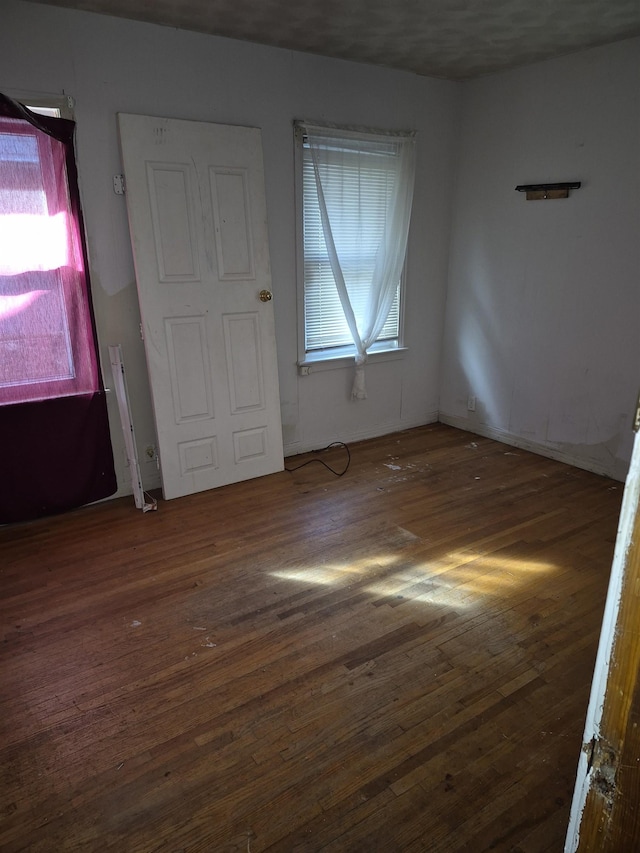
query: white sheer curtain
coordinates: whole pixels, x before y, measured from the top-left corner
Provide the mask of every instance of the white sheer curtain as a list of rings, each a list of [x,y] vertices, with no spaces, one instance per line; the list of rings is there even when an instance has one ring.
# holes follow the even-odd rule
[[[312,158],[324,238],[338,294],[356,350],[356,366],[351,399],[366,399],[364,369],[368,350],[375,341],[384,325],[397,290],[405,258],[413,195],[415,168],[415,134],[381,134],[347,131],[304,123],[304,130]],[[363,266],[358,264],[358,251],[375,258],[370,277],[363,289],[360,272]]]

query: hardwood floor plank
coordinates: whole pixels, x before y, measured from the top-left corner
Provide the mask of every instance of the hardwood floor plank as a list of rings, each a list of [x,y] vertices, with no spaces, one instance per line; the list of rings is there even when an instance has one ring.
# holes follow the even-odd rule
[[[0,850],[11,851],[190,851],[283,851],[478,853],[541,853],[562,848],[622,497],[622,484],[476,436],[436,424],[354,445],[349,473],[338,479],[318,464],[158,505],[158,513],[139,514],[130,499],[108,502],[55,518],[0,529],[2,643],[0,647]],[[340,467],[344,451],[337,448],[320,456]],[[290,468],[314,457],[288,459]]]

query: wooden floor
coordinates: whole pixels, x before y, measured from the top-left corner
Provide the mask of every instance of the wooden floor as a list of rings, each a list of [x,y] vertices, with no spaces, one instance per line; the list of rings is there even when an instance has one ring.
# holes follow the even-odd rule
[[[623,489],[622,484],[442,425],[434,425],[351,446],[351,467],[340,479],[318,464],[167,503],[143,516],[128,498],[51,519],[0,529],[3,644],[1,648],[0,850],[7,851],[207,851],[283,851],[479,853],[487,850],[535,853],[562,851]],[[337,447],[320,457],[340,470],[346,453]],[[312,457],[289,458],[290,467]]]

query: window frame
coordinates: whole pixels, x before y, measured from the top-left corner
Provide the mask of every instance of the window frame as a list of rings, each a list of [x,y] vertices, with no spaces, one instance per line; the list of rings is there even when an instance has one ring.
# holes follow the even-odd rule
[[[20,90],[6,90],[6,94],[15,100],[23,104],[33,112],[37,112],[41,109],[48,110],[58,110],[59,115],[58,117],[75,121],[74,110],[74,100],[71,96],[42,93]]]
[[[351,366],[357,353],[355,344],[346,345],[329,349],[311,351],[307,352],[305,344],[305,292],[304,269],[304,216],[303,193],[303,158],[304,130],[300,123],[294,121],[294,181],[295,203],[296,251],[297,319],[297,365],[299,376],[322,370],[335,369]],[[409,251],[407,247],[400,283],[398,319],[398,338],[391,341],[387,340],[374,343],[368,350],[368,361],[384,361],[402,359],[407,349],[404,336],[407,284],[407,268]],[[385,133],[369,129],[341,126],[335,126],[336,132],[354,133],[375,136]]]

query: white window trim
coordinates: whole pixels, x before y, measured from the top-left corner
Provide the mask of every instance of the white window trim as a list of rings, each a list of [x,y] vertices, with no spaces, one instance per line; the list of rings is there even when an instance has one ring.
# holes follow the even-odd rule
[[[322,351],[306,352],[305,348],[304,309],[304,244],[303,221],[303,132],[301,127],[294,122],[294,181],[295,203],[296,255],[297,311],[297,330],[298,374],[304,376],[314,372],[352,367],[356,353],[355,344]],[[367,362],[372,363],[402,359],[408,348],[405,344],[404,335],[406,295],[406,280],[407,258],[406,256],[402,274],[398,337],[397,343],[385,341],[375,343],[368,351]],[[358,131],[361,129],[335,126],[346,133],[353,130]],[[361,132],[376,132],[364,130]]]
[[[6,94],[10,97],[28,107],[38,107],[58,109],[61,112],[59,117],[74,120],[74,99],[70,96],[63,94],[59,94],[45,93],[21,90],[5,90]]]
[[[339,350],[328,350],[320,353],[308,353],[306,358],[297,362],[299,376],[317,372],[335,369],[353,368],[356,352],[355,345],[351,352],[345,352],[348,348],[344,347]],[[404,346],[399,346],[392,348],[387,347],[376,350],[374,345],[368,352],[367,360],[368,364],[402,359],[408,348]]]

